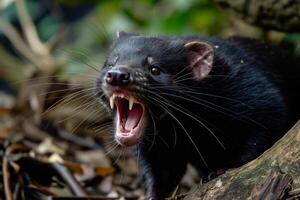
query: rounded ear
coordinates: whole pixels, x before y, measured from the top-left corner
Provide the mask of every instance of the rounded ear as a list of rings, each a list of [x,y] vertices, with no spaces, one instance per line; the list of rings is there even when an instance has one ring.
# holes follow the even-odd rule
[[[190,42],[185,44],[184,46],[187,51],[187,56],[189,64],[189,66],[188,66],[192,71],[195,79],[197,80],[201,80],[207,77],[211,70],[212,70],[214,54],[214,50],[212,46],[207,43],[195,41],[194,42]]]
[[[126,31],[118,31],[117,34],[117,38],[120,38],[132,36],[138,36],[138,34],[125,32]]]

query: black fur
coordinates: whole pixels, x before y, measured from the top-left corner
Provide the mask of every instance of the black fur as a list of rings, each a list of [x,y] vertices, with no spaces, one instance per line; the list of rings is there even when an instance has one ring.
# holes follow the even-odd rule
[[[108,57],[97,81],[97,92],[99,96],[108,89],[103,88],[103,78],[107,70],[119,64],[130,66],[131,73],[141,72],[144,80],[137,81],[133,86],[123,88],[133,92],[141,98],[147,107],[147,126],[144,132],[142,141],[135,147],[144,178],[147,191],[147,197],[155,199],[162,199],[168,196],[179,182],[185,172],[187,163],[191,163],[204,174],[220,169],[224,169],[239,166],[255,158],[266,150],[288,130],[297,117],[295,112],[296,108],[292,106],[300,87],[291,81],[298,80],[299,74],[290,72],[295,68],[283,51],[250,39],[234,38],[226,40],[214,38],[196,37],[145,37],[133,35],[127,35],[120,38],[113,44]],[[187,67],[188,63],[186,51],[183,44],[193,41],[201,41],[212,45],[215,51],[213,69],[207,78],[201,81],[195,81]],[[149,56],[154,58],[154,65],[161,69],[161,74],[157,76],[150,75],[149,66],[145,61]],[[102,96],[103,100],[107,102],[107,98]]]

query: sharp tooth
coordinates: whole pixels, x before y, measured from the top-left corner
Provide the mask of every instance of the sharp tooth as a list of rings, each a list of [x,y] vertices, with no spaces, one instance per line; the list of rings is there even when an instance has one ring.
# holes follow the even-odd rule
[[[115,95],[114,93],[110,98],[110,106],[112,110],[114,107],[114,100],[116,96]]]
[[[134,101],[133,97],[129,97],[129,110],[132,110],[134,102]]]
[[[114,101],[112,95],[110,98],[110,106],[112,110],[114,107]]]

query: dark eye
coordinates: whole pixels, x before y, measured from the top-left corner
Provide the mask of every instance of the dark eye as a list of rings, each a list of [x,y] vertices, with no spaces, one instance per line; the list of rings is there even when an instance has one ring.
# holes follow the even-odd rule
[[[150,69],[151,74],[157,76],[155,75],[160,75],[160,69],[156,66],[151,66]]]

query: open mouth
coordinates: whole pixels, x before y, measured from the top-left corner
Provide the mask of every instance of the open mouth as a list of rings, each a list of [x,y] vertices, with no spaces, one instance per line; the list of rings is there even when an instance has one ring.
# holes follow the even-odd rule
[[[144,123],[144,108],[143,104],[137,101],[135,97],[129,94],[119,93],[115,93],[109,98],[111,109],[113,109],[116,105],[117,117],[117,121],[115,137],[118,143],[125,146],[130,146],[138,143],[141,137],[141,134]]]

